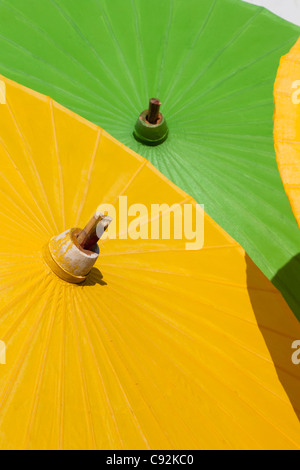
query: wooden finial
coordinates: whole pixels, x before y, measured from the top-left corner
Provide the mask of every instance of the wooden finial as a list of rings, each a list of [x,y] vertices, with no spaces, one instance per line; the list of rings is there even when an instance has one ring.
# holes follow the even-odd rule
[[[99,240],[97,233],[97,228],[99,223],[104,219],[106,219],[105,215],[100,213],[96,213],[91,219],[83,230],[78,234],[77,239],[80,246],[85,250],[91,251],[95,246]],[[105,225],[104,232],[108,227],[111,219],[109,219]]]
[[[147,121],[151,124],[156,124],[159,118],[160,114],[160,107],[162,103],[161,103],[159,99],[153,98],[151,98],[149,104],[149,108],[148,112]]]

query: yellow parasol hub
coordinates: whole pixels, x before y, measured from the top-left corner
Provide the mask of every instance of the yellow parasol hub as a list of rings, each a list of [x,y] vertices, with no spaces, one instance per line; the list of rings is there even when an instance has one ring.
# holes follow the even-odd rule
[[[97,260],[99,256],[100,251],[97,243],[110,224],[112,219],[101,213],[96,213],[82,231],[80,228],[73,228],[64,232],[57,236],[52,238],[49,243],[44,249],[44,259],[48,265],[56,275],[65,281],[71,283],[78,284],[85,281],[87,277]]]
[[[275,84],[274,96],[275,104],[274,127],[274,138],[276,154],[278,166],[285,190],[289,199],[293,212],[300,228],[300,38],[288,54],[281,59],[280,65]]]

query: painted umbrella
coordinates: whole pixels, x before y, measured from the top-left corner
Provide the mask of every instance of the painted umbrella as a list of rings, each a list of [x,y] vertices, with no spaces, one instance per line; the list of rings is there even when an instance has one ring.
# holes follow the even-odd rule
[[[300,227],[300,39],[288,54],[282,58],[275,86],[275,123],[274,136],[278,165],[285,189],[289,199],[298,224]]]
[[[146,158],[172,181],[206,207],[206,211],[243,246],[258,266],[281,290],[300,319],[300,269],[291,275],[288,262],[300,251],[299,234],[278,174],[272,136],[273,88],[280,57],[297,41],[300,28],[282,20],[266,10],[237,0],[151,0],[88,0],[0,0],[0,66],[3,74],[53,98],[82,116],[99,125],[120,141]],[[151,97],[162,103],[161,112],[156,108],[149,123],[147,106]],[[144,143],[160,143],[156,146],[148,146]]]
[[[274,95],[275,105],[274,128],[274,139],[278,166],[285,190],[291,204],[298,226],[300,226],[300,207],[299,203],[300,193],[300,150],[299,145],[300,131],[300,115],[299,111],[300,103],[300,44],[299,40],[289,53],[282,58],[275,85]],[[282,276],[296,279],[299,273],[300,265],[300,250],[279,273],[276,277]],[[295,299],[291,302],[295,307],[294,311],[298,312],[297,306],[298,299],[298,295],[291,282],[287,288],[289,292],[288,298]]]
[[[0,449],[176,449],[257,448],[294,449],[300,447],[299,400],[299,369],[291,361],[298,356],[292,349],[293,342],[300,337],[299,323],[279,293],[246,255],[242,248],[196,205],[193,199],[160,174],[149,162],[124,146],[101,129],[62,107],[49,98],[3,78],[0,114],[0,225],[0,338],[6,349],[6,364],[0,364]],[[152,216],[152,204],[163,204],[180,208],[187,206],[205,216],[205,240],[202,250],[191,250],[186,237],[142,237],[158,219]],[[115,221],[125,214],[116,201],[127,197],[128,215],[141,211],[139,224],[129,216],[127,229],[114,238],[109,225],[108,237],[100,242],[100,254],[93,242],[95,219],[83,230],[75,228],[84,226],[99,203],[116,206]],[[137,224],[142,232],[137,237]]]

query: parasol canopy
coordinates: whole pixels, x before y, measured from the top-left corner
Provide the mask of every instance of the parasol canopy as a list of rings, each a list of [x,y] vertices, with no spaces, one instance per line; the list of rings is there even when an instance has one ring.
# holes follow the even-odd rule
[[[51,269],[43,251],[48,247],[54,257],[57,244],[69,237],[63,231],[84,226],[96,204],[116,205],[115,221],[123,214],[116,200],[126,197],[133,214],[141,205],[149,211],[152,204],[187,206],[204,215],[193,199],[161,175],[151,164],[100,129],[48,98],[2,77],[6,90],[6,105],[1,106],[0,119],[0,338],[6,349],[6,364],[0,364],[0,449],[237,449],[256,448],[296,449],[300,447],[299,400],[299,369],[292,362],[292,345],[300,336],[299,323],[279,293],[248,257],[242,248],[205,213],[205,240],[199,239],[199,247],[187,247],[190,237],[142,237],[157,219],[141,212],[139,225],[129,218],[128,229],[113,237],[112,222],[107,232],[108,238],[102,240],[97,264],[82,284],[66,282]],[[91,239],[91,223],[80,234],[80,241]]]
[[[300,228],[300,39],[288,54],[282,58],[278,72],[276,81],[274,94],[276,106],[274,120],[274,138],[278,165],[284,186],[289,199],[298,224]]]
[[[7,76],[52,97],[75,112],[101,126],[116,138],[146,158],[166,176],[200,203],[205,203],[206,211],[243,246],[255,262],[270,279],[276,275],[276,283],[292,306],[295,313],[300,317],[299,268],[292,276],[289,270],[281,270],[300,250],[299,234],[278,174],[272,138],[273,86],[280,57],[288,51],[299,35],[300,28],[288,23],[262,8],[236,0],[151,0],[89,0],[88,7],[86,0],[0,0],[1,49],[0,68]],[[135,123],[147,106],[150,98],[157,98],[162,102],[161,112],[168,128],[158,133],[154,140],[162,145],[147,146],[149,125],[140,119],[140,129],[135,129]]]

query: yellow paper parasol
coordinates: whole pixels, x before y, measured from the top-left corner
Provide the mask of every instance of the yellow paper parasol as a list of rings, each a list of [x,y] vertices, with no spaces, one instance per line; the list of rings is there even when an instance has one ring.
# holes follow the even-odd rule
[[[292,207],[295,216],[300,228],[300,38],[297,43],[287,55],[282,58],[276,79],[274,96],[276,105],[275,114],[274,138],[278,165],[284,186]]]
[[[134,239],[135,230],[132,224],[115,239],[109,238],[101,242],[98,263],[83,284],[67,283],[55,274],[44,260],[43,251],[51,239],[70,227],[83,227],[97,204],[115,204],[119,197],[125,198],[133,214],[136,203],[150,210],[153,204],[189,205],[196,211],[195,202],[161,175],[153,166],[100,129],[45,97],[3,78],[6,88],[6,104],[0,107],[0,224],[0,339],[6,347],[6,364],[0,364],[0,449],[259,449],[300,448],[299,399],[299,368],[292,361],[292,343],[300,337],[300,325],[279,293],[248,258],[242,248],[205,214],[205,242],[202,250],[187,250],[186,239],[154,239]],[[155,221],[145,216],[139,227],[142,233]],[[115,219],[121,215],[117,207]]]

